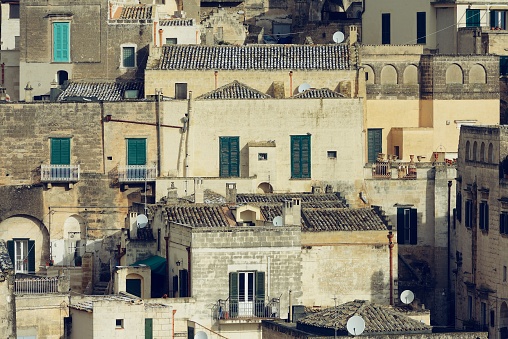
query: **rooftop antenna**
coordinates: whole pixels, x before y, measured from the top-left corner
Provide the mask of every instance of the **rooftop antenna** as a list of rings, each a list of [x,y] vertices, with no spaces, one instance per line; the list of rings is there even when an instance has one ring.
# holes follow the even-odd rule
[[[362,317],[358,315],[354,315],[348,319],[346,326],[349,333],[350,334],[354,336],[360,335],[364,332],[365,328],[365,322]]]
[[[340,31],[336,31],[333,35],[333,41],[338,44],[343,42],[345,38],[344,33],[343,33]]]
[[[405,290],[401,293],[400,298],[400,300],[405,304],[410,304],[414,299],[414,293],[410,290]]]

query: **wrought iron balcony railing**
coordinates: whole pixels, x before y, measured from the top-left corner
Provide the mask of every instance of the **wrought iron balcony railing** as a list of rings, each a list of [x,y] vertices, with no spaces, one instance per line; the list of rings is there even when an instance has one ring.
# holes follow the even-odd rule
[[[53,183],[54,182],[78,182],[80,177],[80,165],[55,165],[51,164],[49,165],[41,165],[41,182]]]
[[[119,168],[118,172],[118,176],[119,182],[142,182],[147,181],[151,182],[156,180],[156,174],[157,170],[155,165],[129,165],[123,168]]]
[[[280,302],[279,298],[273,298],[269,300],[256,300],[248,301],[230,300],[229,298],[225,300],[220,299],[215,305],[212,312],[212,315],[215,320],[229,320],[247,318],[280,318]]]

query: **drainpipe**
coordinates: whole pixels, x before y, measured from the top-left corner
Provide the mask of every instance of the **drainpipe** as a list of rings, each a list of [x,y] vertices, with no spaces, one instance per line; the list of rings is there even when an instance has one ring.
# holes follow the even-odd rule
[[[187,117],[186,128],[184,132],[186,133],[185,138],[185,148],[184,150],[185,154],[184,161],[184,172],[183,174],[185,178],[188,175],[189,171],[189,153],[188,149],[189,139],[190,134],[189,134],[191,118],[193,110],[193,100],[192,91],[189,91],[188,96],[188,100]]]
[[[389,241],[389,295],[390,305],[393,305],[393,251],[392,253],[394,245],[393,240],[393,233],[390,231],[387,236],[387,237]]]
[[[161,92],[156,90],[156,117],[157,131],[156,135],[157,143],[157,175],[161,176],[161,137],[160,110]]]
[[[174,339],[175,337],[175,313],[178,311],[173,309],[172,312],[172,338]]]
[[[2,62],[1,67],[1,85],[4,86],[5,82],[5,63]]]
[[[218,70],[214,71],[214,77],[215,85],[215,89],[219,88],[218,87],[218,71],[216,71]]]
[[[448,254],[447,261],[447,274],[448,284],[447,298],[449,298],[451,290],[451,281],[450,262],[451,248],[450,250],[451,238],[451,233],[450,235],[451,229],[450,215],[451,205],[451,193],[452,181],[448,181],[448,202],[447,225],[448,230],[447,237],[447,243],[448,241],[447,250],[447,256]],[[448,316],[448,325],[451,325],[451,318],[450,311],[448,308],[447,312]],[[447,307],[450,307],[447,302]]]
[[[154,22],[153,33],[154,47],[157,47],[157,22]]]
[[[166,267],[165,291],[167,296],[169,297],[169,284],[170,274],[169,255],[169,236],[165,236],[164,239],[165,239],[166,257],[166,262],[167,260]]]
[[[163,29],[159,29],[159,39],[160,45],[162,48],[163,44]]]
[[[288,322],[292,322],[292,292],[293,291],[289,290],[289,317]]]
[[[290,71],[289,74],[289,78],[290,84],[289,82],[290,96],[294,95],[293,94],[293,71]]]
[[[188,276],[187,274],[188,279],[187,283],[188,287],[188,291],[189,297],[192,296],[191,289],[191,247],[187,247],[186,250],[187,250],[188,260]]]

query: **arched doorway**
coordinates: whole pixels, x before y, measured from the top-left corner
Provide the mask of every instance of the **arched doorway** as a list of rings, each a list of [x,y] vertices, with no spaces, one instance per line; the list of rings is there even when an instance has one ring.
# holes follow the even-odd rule
[[[85,245],[86,231],[84,219],[78,215],[72,215],[66,219],[64,223],[63,238],[62,263],[67,266],[81,266],[81,258],[85,251]],[[56,254],[54,250],[53,254]]]
[[[58,85],[60,86],[64,85],[67,80],[69,79],[68,74],[68,72],[63,70],[59,70],[57,73],[57,75]]]
[[[260,183],[257,188],[257,193],[265,194],[268,193],[273,193],[273,189],[272,185],[266,182],[262,182],[264,183]]]

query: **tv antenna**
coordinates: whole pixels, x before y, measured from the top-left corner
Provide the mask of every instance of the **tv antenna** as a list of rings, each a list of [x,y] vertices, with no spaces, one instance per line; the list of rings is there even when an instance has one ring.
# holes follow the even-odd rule
[[[283,226],[283,220],[282,216],[278,216],[274,217],[272,222],[273,224],[273,226]]]
[[[336,31],[333,35],[333,41],[338,44],[343,42],[345,38],[344,33],[343,33],[340,31]]]
[[[347,322],[346,327],[349,333],[350,334],[354,336],[359,335],[361,335],[365,329],[365,322],[361,316],[355,315],[351,317],[350,317]]]
[[[412,291],[408,290],[404,290],[401,294],[400,296],[400,300],[405,304],[410,304],[414,299],[414,294]]]

